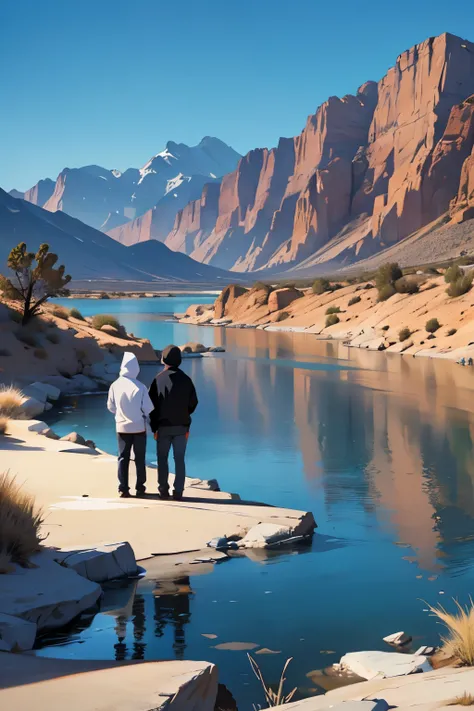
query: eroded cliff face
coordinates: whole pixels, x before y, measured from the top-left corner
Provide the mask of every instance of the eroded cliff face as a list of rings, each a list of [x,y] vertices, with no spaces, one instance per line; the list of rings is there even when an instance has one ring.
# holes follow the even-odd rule
[[[202,223],[198,202],[179,213],[165,244],[186,252],[198,260],[233,270],[249,270],[272,266],[293,264],[314,257],[325,262],[325,251],[333,259],[349,261],[372,253],[406,237],[450,210],[465,220],[474,204],[473,105],[466,99],[474,93],[474,44],[447,33],[427,40],[404,52],[379,83],[369,82],[360,87],[355,96],[331,97],[308,120],[302,133],[293,139],[281,139],[278,148],[253,150],[239,162],[237,169],[222,180],[215,218]]]

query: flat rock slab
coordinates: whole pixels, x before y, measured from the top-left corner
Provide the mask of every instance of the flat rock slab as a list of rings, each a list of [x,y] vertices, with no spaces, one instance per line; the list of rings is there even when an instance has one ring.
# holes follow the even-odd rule
[[[35,567],[26,569],[15,565],[15,571],[0,576],[0,612],[21,618],[37,625],[38,630],[63,626],[83,611],[94,605],[103,592],[99,585],[83,578],[74,571],[61,566],[55,561],[51,552],[45,551],[32,556],[31,561]]]
[[[83,577],[98,583],[137,575],[137,565],[133,550],[128,542],[105,545],[90,549],[77,551],[61,557],[61,564],[74,571]]]
[[[8,658],[3,665],[0,655],[0,682],[3,667],[18,679],[19,685],[0,690],[0,708],[18,711],[57,711],[65,709],[69,711],[145,711],[213,711],[217,692],[218,674],[215,666],[206,662],[176,661],[141,663],[122,665],[90,671],[81,671],[81,663],[66,665],[63,660],[27,660],[26,664],[22,666],[23,658],[11,659],[20,655],[4,655]],[[54,661],[55,671],[51,671],[51,666],[40,662]],[[50,678],[55,673],[58,678]]]
[[[383,652],[377,651],[365,651],[363,652],[355,652],[347,654],[341,658],[340,663],[341,667],[359,676],[368,680],[376,678],[388,678],[408,675],[421,672],[428,672],[433,669],[424,655],[415,655]]]
[[[34,622],[30,622],[26,620],[6,614],[0,613],[0,651],[24,651],[32,649],[35,641],[37,630],[37,626]]]

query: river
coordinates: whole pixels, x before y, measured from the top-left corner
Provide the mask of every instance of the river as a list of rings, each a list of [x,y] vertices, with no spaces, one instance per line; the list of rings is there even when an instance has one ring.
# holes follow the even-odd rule
[[[268,558],[240,558],[218,565],[211,574],[192,577],[179,588],[162,589],[150,575],[133,590],[113,590],[110,610],[83,619],[72,630],[46,638],[37,654],[75,658],[202,659],[218,663],[220,677],[237,699],[240,711],[251,711],[252,703],[263,703],[260,686],[252,675],[245,651],[224,651],[215,646],[225,642],[245,642],[280,653],[256,655],[267,680],[276,682],[286,657],[295,657],[288,671],[288,686],[298,686],[297,698],[322,691],[307,674],[337,661],[346,652],[367,649],[389,650],[381,637],[402,630],[413,636],[413,650],[422,644],[437,644],[442,629],[428,611],[428,604],[453,606],[453,596],[466,603],[474,583],[474,496],[473,491],[474,371],[448,362],[348,349],[338,342],[320,341],[311,335],[189,326],[166,322],[166,315],[182,311],[197,298],[187,296],[174,299],[109,300],[63,300],[66,306],[79,308],[84,315],[113,312],[131,332],[150,339],[156,348],[193,341],[225,346],[226,354],[185,361],[183,368],[194,378],[200,401],[189,442],[188,475],[218,479],[223,490],[237,492],[244,498],[312,511],[319,526],[312,545]],[[78,429],[107,451],[115,451],[114,423],[105,413],[105,394],[65,399],[47,420],[60,435]],[[142,370],[143,381],[150,382],[156,369],[148,366]],[[156,461],[151,439],[147,459]]]

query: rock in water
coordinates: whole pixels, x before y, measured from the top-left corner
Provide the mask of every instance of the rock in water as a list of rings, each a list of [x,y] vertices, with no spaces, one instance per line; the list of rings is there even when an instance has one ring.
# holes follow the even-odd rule
[[[363,652],[355,652],[347,654],[341,658],[340,663],[341,668],[368,680],[376,678],[389,678],[408,675],[415,673],[432,671],[432,668],[427,659],[424,655],[414,655],[373,651],[365,651]]]
[[[402,631],[390,635],[383,638],[386,643],[395,646],[403,646],[407,644],[412,641],[412,637],[406,634],[406,633]]]

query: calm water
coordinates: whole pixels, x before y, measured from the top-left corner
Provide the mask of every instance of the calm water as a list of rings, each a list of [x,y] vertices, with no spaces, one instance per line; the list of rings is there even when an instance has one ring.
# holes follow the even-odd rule
[[[361,649],[387,649],[380,638],[402,629],[414,636],[414,646],[436,643],[441,629],[427,612],[426,603],[452,605],[452,596],[466,603],[474,582],[473,405],[474,371],[448,363],[367,353],[302,335],[187,327],[163,322],[163,299],[136,301],[107,301],[107,312],[119,313],[123,323],[137,335],[149,337],[155,347],[192,340],[226,346],[225,355],[186,362],[184,368],[194,378],[200,399],[189,445],[189,475],[218,478],[222,489],[269,503],[313,511],[319,527],[311,547],[269,559],[239,558],[217,566],[212,574],[193,577],[178,589],[158,589],[152,572],[135,589],[117,590],[105,601],[108,608],[61,638],[49,639],[40,654],[84,658],[205,659],[218,663],[221,679],[233,692],[242,711],[263,700],[244,651],[221,651],[214,645],[225,642],[249,642],[282,653],[256,657],[269,680],[276,679],[287,656],[294,656],[288,679],[305,696],[317,690],[306,674],[338,660],[346,652]],[[113,421],[104,417],[105,395],[69,399],[49,420],[60,435],[75,429],[86,432],[101,447],[115,452]],[[104,302],[68,302],[87,314],[104,311]],[[141,375],[147,383],[155,371],[147,367]],[[156,459],[149,441],[149,461]],[[210,640],[202,634],[218,635]]]

